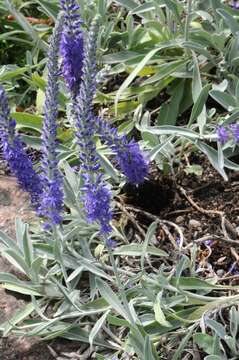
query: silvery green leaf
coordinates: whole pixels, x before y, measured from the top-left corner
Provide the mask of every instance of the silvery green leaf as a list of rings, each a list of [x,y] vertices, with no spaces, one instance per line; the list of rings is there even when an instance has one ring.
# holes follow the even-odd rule
[[[239,313],[237,309],[236,309],[234,305],[230,310],[229,312],[230,318],[230,330],[231,334],[235,339],[238,333],[239,325]]]
[[[192,130],[190,129],[177,126],[166,125],[158,126],[142,126],[139,124],[138,123],[137,128],[141,131],[148,132],[153,134],[156,135],[165,135],[184,136],[191,139],[200,139],[200,135]]]
[[[155,360],[159,358],[155,356],[154,355],[152,349],[152,345],[150,339],[151,338],[147,335],[145,338],[144,347],[144,359],[151,360]]]
[[[232,111],[235,107],[236,109],[237,103],[235,97],[227,93],[216,90],[211,90],[209,93],[211,97],[227,110],[230,111]]]
[[[41,39],[36,31],[29,23],[25,17],[19,12],[16,9],[13,5],[9,0],[4,0],[5,5],[6,7],[15,18],[19,24],[32,39],[42,50],[47,51],[48,49],[48,45]]]
[[[208,84],[207,87],[203,89],[202,84],[198,60],[196,55],[193,51],[193,58],[194,66],[193,70],[192,91],[192,96],[194,103],[194,104],[189,122],[190,126],[195,118],[197,118],[198,126],[199,126],[200,134],[204,133],[203,132],[204,127],[206,123],[207,116],[206,115],[206,110],[205,103],[209,89],[209,88]]]
[[[207,354],[213,354],[213,344],[214,340],[213,336],[207,334],[201,333],[198,333],[194,334],[193,338],[195,342],[198,346],[199,348],[204,350]]]
[[[91,347],[92,347],[94,339],[101,329],[110,311],[111,310],[108,310],[97,320],[91,331],[89,335],[89,343]]]
[[[212,319],[206,319],[205,323],[209,328],[210,326],[210,329],[214,330],[216,333],[221,339],[225,339],[226,335],[226,332],[224,327],[223,326],[223,325],[216,321]]]
[[[205,143],[202,143],[204,142],[198,140],[198,141],[195,142],[195,144],[208,158],[208,159],[213,166],[221,175],[225,180],[226,182],[228,179],[227,174],[226,174],[224,169],[221,168],[221,164],[219,163],[218,152],[214,149]],[[225,166],[227,166],[227,163],[225,158]]]
[[[147,250],[148,246],[152,240],[155,236],[155,232],[158,226],[158,222],[156,221],[149,226],[149,227],[146,234],[145,239],[143,243],[141,254],[141,262],[140,260],[141,266],[141,270],[143,273],[144,269],[144,260],[147,254]]]
[[[126,309],[125,309],[117,295],[113,292],[107,283],[102,280],[98,278],[96,281],[97,287],[101,294],[104,299],[111,305],[113,309],[119,313],[122,317],[130,322],[130,319],[129,314],[128,314]]]
[[[159,153],[163,151],[163,150],[167,145],[173,138],[175,136],[172,136],[170,137],[165,141],[164,142],[157,145],[149,152],[148,156],[151,161],[152,161],[156,158]]]
[[[237,36],[239,31],[239,25],[235,18],[227,11],[221,8],[220,8],[216,10],[219,15],[223,18],[229,28],[230,28],[233,35]]]
[[[31,302],[24,307],[24,308],[19,310],[12,316],[10,321],[8,320],[0,325],[0,330],[3,334],[1,335],[4,337],[6,337],[9,333],[16,325],[22,321],[31,314],[34,310],[34,306]]]

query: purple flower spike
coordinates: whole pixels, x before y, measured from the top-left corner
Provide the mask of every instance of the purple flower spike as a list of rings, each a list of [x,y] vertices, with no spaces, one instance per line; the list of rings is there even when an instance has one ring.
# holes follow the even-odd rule
[[[71,91],[72,105],[72,114],[74,118],[77,142],[79,149],[80,165],[83,177],[85,181],[84,188],[82,189],[84,205],[88,221],[91,222],[96,221],[100,224],[102,233],[106,233],[110,232],[111,228],[109,223],[112,218],[110,206],[111,194],[100,175],[100,163],[95,144],[94,137],[97,133],[103,142],[105,142],[114,152],[122,171],[128,178],[131,183],[138,184],[143,182],[148,170],[148,164],[140,150],[138,144],[132,141],[129,144],[125,136],[121,136],[117,134],[117,129],[111,127],[103,120],[94,116],[93,100],[96,92],[97,78],[97,63],[96,59],[97,47],[97,38],[99,30],[99,19],[97,16],[92,22],[89,32],[85,36],[83,57],[83,62],[80,83]],[[74,24],[74,18],[79,22],[78,15],[71,16],[67,7],[66,1],[62,1],[62,7],[64,11],[68,29],[67,35],[72,35],[76,30]],[[72,7],[76,12],[75,2],[71,0]],[[69,83],[69,77],[65,79]]]
[[[141,151],[138,144],[133,140],[128,143],[127,142],[123,148],[123,146],[115,149],[116,153],[116,157],[123,174],[127,177],[129,182],[136,185],[142,183],[147,175],[148,171],[148,164]]]
[[[83,197],[84,205],[88,221],[91,223],[95,221],[99,222],[101,226],[101,233],[104,234],[108,233],[112,230],[109,224],[112,218],[112,214],[110,208],[111,194],[109,190],[101,181],[101,176],[98,177],[97,181],[93,182],[88,175],[85,178],[85,185],[83,189],[84,196]]]
[[[61,40],[61,44],[62,68],[62,72],[66,82],[71,92],[73,92],[75,96],[78,91],[82,76],[82,71],[84,55],[84,42],[83,35],[81,29],[82,22],[79,13],[79,7],[75,0],[61,0],[61,6],[64,13],[64,25]]]
[[[59,224],[61,221],[61,213],[63,209],[63,193],[62,189],[63,185],[63,180],[58,168],[57,152],[56,148],[57,144],[57,126],[58,104],[58,81],[59,71],[58,64],[60,39],[62,27],[62,19],[60,19],[55,28],[51,38],[48,57],[49,58],[48,65],[48,82],[45,95],[44,114],[42,137],[42,161],[41,165],[42,173],[42,181],[43,191],[40,205],[38,211],[39,215],[44,217],[46,220],[45,228],[49,228],[53,225]]]
[[[127,178],[130,183],[137,185],[143,182],[148,173],[148,162],[142,151],[140,149],[138,143],[132,140],[129,143],[125,135],[119,135],[116,128],[110,126],[107,122],[100,118],[96,118],[95,122],[97,125],[97,130],[100,136],[102,141],[106,143],[114,152],[116,156],[117,161],[121,171]]]
[[[24,149],[24,146],[19,136],[16,132],[16,121],[10,118],[10,111],[6,94],[3,88],[0,86],[0,140],[3,147],[3,155],[7,162],[12,172],[16,177],[19,184],[23,190],[27,191],[30,195],[32,204],[37,207],[42,190],[41,180],[39,176],[33,168],[33,165],[30,159]]]
[[[229,136],[228,132],[226,128],[222,126],[219,126],[217,129],[217,133],[218,141],[222,144],[226,143],[229,137]]]
[[[234,138],[235,142],[239,142],[239,124],[231,124],[230,127],[231,130]]]
[[[96,88],[96,39],[98,32],[98,21],[93,21],[88,35],[86,40],[82,72],[82,79],[80,84],[79,91],[76,96],[73,94],[73,111],[75,119],[77,143],[79,147],[80,153],[79,155],[81,162],[80,166],[82,170],[82,175],[85,181],[83,189],[83,198],[84,206],[87,218],[90,223],[95,221],[99,223],[101,227],[101,233],[105,234],[111,232],[110,222],[112,218],[111,208],[110,210],[111,193],[105,185],[101,175],[99,175],[100,167],[99,159],[97,153],[95,143],[93,138],[95,133],[95,118],[93,112],[93,99]]]

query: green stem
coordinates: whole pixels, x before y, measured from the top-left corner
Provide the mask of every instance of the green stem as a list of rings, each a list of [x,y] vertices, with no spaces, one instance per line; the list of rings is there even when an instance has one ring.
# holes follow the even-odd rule
[[[131,313],[125,291],[120,278],[116,264],[112,250],[109,246],[108,248],[107,246],[110,258],[110,259],[115,276],[117,285],[119,290],[122,302],[126,311],[128,315],[131,326],[131,333],[134,333],[140,343],[141,341],[142,345],[145,341],[145,339],[135,322],[135,321],[132,316]]]
[[[98,262],[92,257],[92,261],[90,257],[90,261],[94,264],[100,268],[104,270],[114,271],[112,266],[108,265]],[[79,259],[80,261],[82,258],[82,256],[77,253],[75,249],[68,244],[66,244],[67,248],[67,249],[71,255],[75,258]],[[121,269],[117,269],[117,272],[122,274],[127,275],[134,278],[136,277],[136,274],[132,272]]]
[[[192,8],[193,0],[188,0],[187,11],[185,26],[185,31],[184,33],[185,41],[186,43],[189,39],[189,33],[191,18]]]
[[[126,295],[124,289],[123,285],[122,285],[121,281],[117,268],[114,256],[111,248],[109,246],[108,249],[110,259],[115,276],[117,285],[120,293],[121,299],[126,310],[128,314],[130,321],[131,325],[135,327],[135,322],[131,314],[131,313]]]
[[[59,264],[62,271],[62,272],[66,286],[70,291],[70,286],[68,282],[67,283],[67,278],[68,278],[67,274],[62,257],[62,243],[58,235],[58,233],[56,225],[53,225],[53,239],[55,243],[55,251],[56,259],[57,259]]]

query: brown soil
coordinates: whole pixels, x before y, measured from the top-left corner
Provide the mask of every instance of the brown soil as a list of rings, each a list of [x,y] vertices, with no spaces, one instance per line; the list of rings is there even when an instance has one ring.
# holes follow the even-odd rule
[[[125,208],[135,219],[135,223],[140,225],[146,231],[148,225],[157,218],[170,221],[177,225],[183,231],[184,239],[183,250],[187,255],[187,249],[191,247],[193,243],[198,244],[198,249],[197,260],[199,265],[205,269],[205,274],[209,275],[212,271],[221,277],[230,272],[231,275],[239,273],[239,265],[237,255],[237,251],[239,251],[239,198],[238,194],[239,186],[239,174],[234,172],[228,174],[229,180],[225,182],[222,178],[212,167],[205,158],[201,158],[200,163],[203,168],[203,176],[188,175],[184,172],[183,167],[176,174],[173,182],[171,177],[164,179],[154,168],[149,180],[139,187],[126,186],[121,197],[121,202]],[[157,241],[157,246],[159,246],[168,252],[177,255],[163,228],[159,226]],[[178,234],[174,227],[170,227],[169,230],[174,239],[177,239]],[[127,227],[136,230],[136,225],[128,220]],[[138,211],[133,211],[135,207]],[[174,256],[171,261],[175,261]]]

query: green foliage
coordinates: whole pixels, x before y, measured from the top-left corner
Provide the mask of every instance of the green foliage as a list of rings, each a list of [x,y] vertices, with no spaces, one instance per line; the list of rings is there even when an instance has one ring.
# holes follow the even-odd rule
[[[238,310],[235,306],[231,306],[229,310],[229,317],[225,320],[221,314],[222,310],[221,309],[212,317],[216,318],[219,314],[221,318],[217,321],[209,318],[205,320],[205,331],[196,333],[193,337],[194,341],[198,346],[200,348],[204,350],[209,356],[205,357],[205,359],[215,358],[226,359],[235,359],[239,356],[239,351],[237,342],[238,330],[238,319],[239,314]],[[206,331],[211,333],[211,335],[205,332]]]
[[[65,117],[65,108],[68,102],[67,91],[62,81],[60,88],[60,122],[58,154],[64,179],[65,204],[68,210],[63,226],[53,234],[42,232],[36,222],[29,227],[16,219],[17,243],[4,232],[0,232],[0,253],[17,268],[25,280],[20,280],[15,275],[0,273],[0,282],[4,288],[29,296],[33,301],[0,326],[1,333],[5,336],[12,332],[18,335],[39,336],[46,340],[58,337],[86,343],[95,348],[99,360],[132,355],[141,360],[169,359],[163,341],[167,341],[173,360],[186,359],[187,349],[201,349],[205,360],[236,359],[239,355],[238,340],[238,287],[220,286],[216,278],[206,279],[195,274],[195,258],[175,243],[175,253],[171,254],[155,246],[155,233],[161,222],[155,221],[150,226],[140,244],[136,238],[129,244],[126,234],[115,225],[113,235],[120,243],[110,254],[99,235],[97,226],[86,224],[80,202],[81,179],[74,173],[71,166],[78,165],[74,136],[74,127]],[[79,0],[86,28],[96,13],[101,17],[98,48],[99,63],[106,68],[107,75],[95,99],[96,106],[104,109],[120,132],[137,136],[147,150],[150,158],[164,172],[182,160],[184,153],[202,152],[223,178],[227,179],[227,169],[238,171],[239,165],[230,159],[238,152],[238,147],[230,141],[222,146],[217,141],[216,129],[218,125],[227,125],[237,121],[239,113],[239,80],[238,75],[239,57],[238,36],[239,24],[238,13],[221,0],[199,1],[155,0],[151,1],[125,0],[99,0],[93,1]],[[1,33],[0,55],[1,59],[0,80],[10,92],[13,116],[26,144],[39,151],[41,145],[42,107],[46,82],[45,66],[47,62],[46,53],[52,26],[48,24],[33,24],[26,19],[30,16],[45,20],[49,17],[55,19],[59,10],[57,1],[36,0],[27,2],[2,0],[0,4]],[[111,153],[95,138],[101,163],[109,180],[118,183],[117,194],[122,185],[120,174],[111,162]],[[202,166],[192,163],[185,166],[185,174],[202,175]],[[6,16],[12,14],[15,20],[9,21]]]
[[[175,154],[182,154],[189,141],[206,155],[211,163],[226,180],[227,176],[224,168],[238,170],[237,164],[233,164],[229,159],[238,150],[228,142],[223,148],[212,146],[208,142],[217,142],[215,131],[218,124],[230,123],[237,118],[238,106],[238,68],[236,60],[238,56],[235,11],[219,2],[208,2],[208,6],[194,3],[191,9],[185,9],[184,5],[174,0],[157,2],[149,1],[141,5],[134,1],[118,2],[121,6],[116,14],[111,8],[114,2],[102,0],[87,8],[82,0],[82,16],[87,24],[97,11],[101,15],[102,25],[99,37],[99,59],[109,67],[108,78],[105,82],[95,101],[107,107],[109,114],[119,121],[122,127],[131,132],[136,128],[140,133],[160,169],[165,166],[165,160],[171,164],[175,159]],[[37,112],[41,115],[44,96],[45,79],[44,67],[46,62],[44,57],[47,46],[46,41],[51,29],[46,25],[31,25],[21,13],[29,14],[34,3],[38,4],[38,15],[42,18],[50,17],[55,19],[58,10],[56,1],[50,5],[43,1],[32,1],[27,7],[18,4],[14,7],[7,1],[7,8],[15,17],[15,21],[3,26],[10,31],[3,34],[5,43],[15,42],[16,38],[11,39],[11,32],[18,28],[17,41],[28,40],[32,47],[27,47],[27,56],[22,59],[24,66],[14,65],[2,67],[1,78],[15,93],[15,103],[25,106],[35,101]],[[196,132],[197,136],[183,138],[182,134],[187,128]],[[63,128],[61,140],[68,142],[71,136],[69,131]],[[61,102],[63,109],[67,98],[67,91],[62,86]],[[157,125],[150,128],[150,132],[138,124],[143,120],[146,124],[146,115],[148,124]],[[38,148],[40,143],[31,136],[26,142]],[[119,85],[116,91],[110,84],[116,81]],[[222,151],[225,159],[222,163],[220,159]],[[222,115],[221,107],[225,108],[226,113]],[[37,91],[36,100],[31,99]],[[169,126],[167,133],[164,126]],[[177,126],[176,131],[170,126]],[[126,19],[122,23],[122,15]],[[186,11],[187,17],[183,16]],[[111,91],[106,92],[105,88]]]
[[[159,144],[163,144],[168,136],[178,134],[180,142],[173,136],[163,151],[159,151],[156,160],[160,168],[163,166],[162,153],[169,159],[175,159],[175,152],[181,154],[188,141],[192,142],[196,147],[206,155],[211,163],[226,180],[225,167],[233,168],[238,170],[238,165],[230,163],[228,159],[236,150],[230,143],[221,149],[219,145],[217,150],[207,142],[216,142],[215,130],[218,124],[231,123],[230,116],[234,117],[238,110],[237,98],[238,68],[236,60],[238,56],[238,41],[237,32],[238,24],[236,16],[237,12],[219,1],[209,2],[203,5],[197,2],[188,2],[190,6],[185,9],[184,5],[177,1],[171,1],[146,1],[143,5],[139,5],[135,2],[119,1],[118,3],[128,10],[123,33],[118,31],[112,33],[108,53],[103,56],[103,61],[111,66],[111,76],[124,78],[118,90],[108,93],[108,103],[114,98],[114,107],[111,112],[121,119],[129,114],[127,103],[135,103],[135,108],[130,111],[135,113],[137,121],[135,125],[151,150]],[[154,124],[150,129],[150,134],[144,127],[137,125],[146,110],[148,124]],[[185,128],[190,129],[197,133],[191,138],[181,139]],[[220,163],[220,154],[223,150],[225,161]],[[227,110],[227,114],[222,116],[220,106]],[[112,44],[116,46],[112,53]],[[183,17],[184,9],[187,15]],[[183,128],[179,127],[182,123],[183,118]],[[178,126],[174,130],[171,126]],[[167,132],[164,126],[168,126]]]

